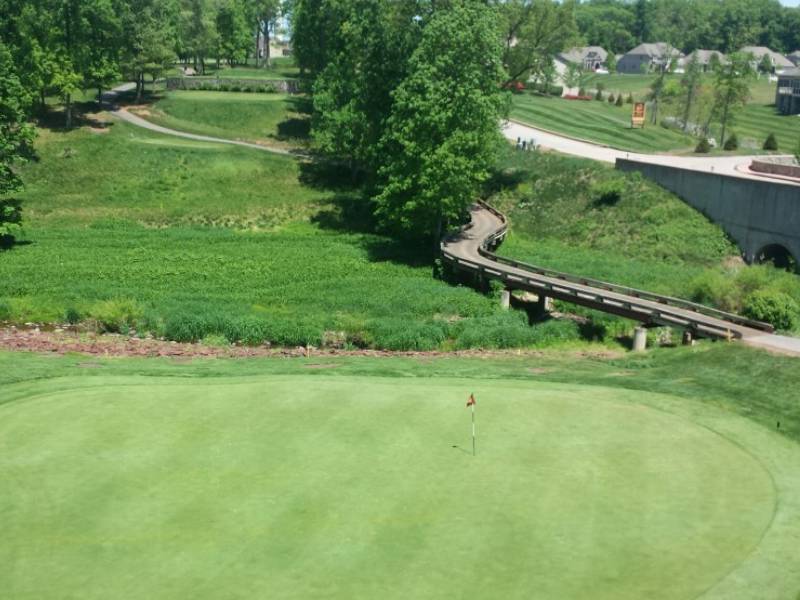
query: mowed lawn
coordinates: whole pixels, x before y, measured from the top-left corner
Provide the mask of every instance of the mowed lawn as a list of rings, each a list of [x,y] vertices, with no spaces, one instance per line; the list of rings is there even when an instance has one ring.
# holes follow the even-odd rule
[[[691,136],[649,124],[644,128],[632,129],[630,123],[632,106],[628,103],[619,108],[605,101],[583,101],[533,95],[527,93],[514,96],[510,115],[513,119],[554,132],[607,145],[615,148],[637,152],[689,151],[696,143]]]
[[[776,111],[773,105],[751,103],[747,105],[737,113],[729,130],[735,132],[741,145],[753,149],[760,150],[764,142],[770,133],[775,135],[781,153],[790,154],[794,153],[800,143],[800,115],[783,115]]]
[[[0,405],[0,477],[5,483],[0,505],[4,526],[0,579],[5,598],[247,598],[495,598],[690,599],[709,591],[732,600],[786,597],[800,586],[794,558],[800,486],[796,469],[800,448],[785,438],[713,406],[640,391],[547,382],[413,377],[415,366],[405,360],[404,378],[328,375],[295,362],[292,375],[192,379],[212,365],[183,368],[183,377],[77,376],[5,386],[7,403]],[[478,399],[478,455],[472,456],[466,396],[473,391]],[[139,362],[141,366],[180,373],[167,363]]]
[[[255,141],[290,142],[295,145],[304,143],[309,134],[308,99],[303,96],[291,96],[279,94],[203,91],[175,91],[167,93],[144,115],[147,119],[163,126],[183,131],[225,138]]]

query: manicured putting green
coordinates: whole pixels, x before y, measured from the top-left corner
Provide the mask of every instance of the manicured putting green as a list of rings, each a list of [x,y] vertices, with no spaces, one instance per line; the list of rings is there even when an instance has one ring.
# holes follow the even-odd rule
[[[79,380],[48,384],[47,391],[0,406],[0,464],[2,532],[0,582],[4,598],[500,598],[687,599],[711,590],[754,552],[769,528],[776,508],[776,492],[769,471],[743,447],[688,418],[659,407],[639,404],[640,393],[602,388],[539,383],[485,384],[423,379],[356,378],[313,375],[227,380],[93,378],[91,387],[75,388]],[[474,391],[478,400],[478,456],[471,456],[467,394]]]

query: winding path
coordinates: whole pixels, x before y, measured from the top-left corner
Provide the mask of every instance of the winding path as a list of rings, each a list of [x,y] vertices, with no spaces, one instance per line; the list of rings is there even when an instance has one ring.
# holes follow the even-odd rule
[[[504,136],[511,141],[522,140],[534,140],[537,146],[563,153],[613,164],[619,158],[692,170],[722,174],[730,176],[758,180],[775,179],[767,175],[755,173],[747,169],[754,157],[745,155],[727,156],[702,156],[698,155],[680,156],[664,154],[646,154],[624,151],[582,140],[567,137],[516,121],[506,121],[501,127]],[[800,185],[796,183],[783,181],[790,184]]]
[[[118,118],[133,125],[155,132],[167,135],[198,141],[218,143],[243,147],[276,154],[291,156],[302,156],[300,152],[279,148],[261,145],[253,143],[190,133],[172,129],[155,124],[130,112],[125,108],[113,103],[120,93],[128,91],[134,88],[134,83],[128,83],[119,86],[110,91],[103,94],[103,102],[110,105],[109,112]]]

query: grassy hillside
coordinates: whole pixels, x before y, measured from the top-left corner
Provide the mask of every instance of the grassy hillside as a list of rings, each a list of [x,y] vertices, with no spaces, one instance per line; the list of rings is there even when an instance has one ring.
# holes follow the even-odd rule
[[[302,96],[290,96],[283,94],[263,94],[205,91],[177,91],[169,92],[148,109],[145,115],[147,119],[161,125],[178,130],[219,137],[252,141],[285,142],[295,146],[305,142],[309,128],[307,99]]]
[[[101,330],[146,333],[187,341],[213,336],[232,342],[363,346],[395,349],[542,344],[578,338],[577,329],[571,322],[530,329],[523,314],[500,312],[496,301],[467,288],[451,286],[432,277],[429,249],[411,247],[366,232],[365,208],[356,193],[337,184],[334,176],[291,158],[223,145],[199,143],[151,133],[117,122],[102,133],[84,128],[67,133],[43,130],[37,144],[40,158],[23,172],[29,188],[24,193],[27,241],[0,255],[0,320],[48,322],[78,321]]]
[[[512,224],[510,237],[500,248],[501,254],[550,268],[667,294],[690,298],[733,311],[747,310],[750,294],[756,290],[785,295],[800,305],[800,277],[768,266],[745,266],[739,258],[739,251],[727,238],[721,229],[670,193],[637,175],[625,175],[593,161],[540,153],[522,153],[509,151],[504,160],[504,180],[514,182],[495,194],[491,199],[508,213]]]
[[[527,94],[514,95],[511,113],[512,118],[537,127],[621,149],[640,152],[692,151],[697,143],[696,139],[681,132],[648,123],[645,129],[630,129],[631,104],[620,107],[611,106],[607,102],[566,100]],[[736,132],[740,145],[739,153],[759,153],[769,133],[776,134],[780,153],[794,152],[800,139],[800,117],[780,115],[774,108],[775,83],[763,78],[751,82],[749,103],[737,112],[727,133]],[[586,89],[592,91],[601,83],[606,93],[623,94],[626,99],[631,93],[637,101],[645,101],[654,75],[612,75],[592,75],[587,78]],[[662,105],[661,116],[675,115],[677,108]],[[711,135],[719,139],[720,133],[718,124],[712,124]],[[681,75],[668,75],[668,82],[678,83]],[[705,76],[705,82],[710,84],[710,76]]]
[[[513,119],[565,135],[597,142],[619,149],[637,152],[690,151],[696,143],[694,139],[679,132],[655,126],[633,129],[630,124],[631,114],[631,105],[625,104],[620,108],[605,101],[588,101],[568,100],[552,97],[545,97],[526,93],[513,96],[513,103],[510,115]]]

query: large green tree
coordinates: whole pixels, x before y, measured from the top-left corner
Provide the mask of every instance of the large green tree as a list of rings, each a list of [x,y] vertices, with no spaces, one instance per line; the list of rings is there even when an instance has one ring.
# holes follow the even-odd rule
[[[572,1],[558,2],[551,0],[503,0],[495,3],[495,8],[498,12],[503,36],[503,49],[502,60],[510,81],[527,80],[531,75],[540,78],[543,72],[552,62],[557,53],[572,45],[577,39],[577,30],[574,17],[574,5]]]
[[[22,181],[17,170],[18,164],[29,158],[32,152],[33,128],[27,122],[27,110],[30,105],[30,95],[22,85],[17,75],[11,53],[4,44],[0,41],[0,248],[11,244],[19,231],[21,220],[21,203],[12,196],[22,188]]]
[[[737,111],[744,106],[750,95],[750,81],[754,74],[750,56],[742,53],[733,53],[727,56],[727,63],[719,65],[714,74],[714,101],[713,118],[720,124],[720,147],[724,146],[727,130],[734,121]]]
[[[360,168],[370,175],[375,173],[379,159],[376,153],[392,106],[392,93],[407,74],[408,59],[419,41],[422,25],[416,17],[418,13],[416,4],[411,0],[400,3],[389,0],[351,0],[346,6],[342,4],[342,20],[338,33],[337,49],[314,81],[313,90],[314,115],[312,124],[315,141],[323,152],[347,161],[353,174]]]
[[[505,96],[499,87],[507,75],[502,68],[500,34],[496,12],[477,0],[454,0],[449,7],[436,10],[424,28],[419,45],[410,58],[408,75],[394,93],[394,103],[382,147],[383,166],[380,170],[382,190],[376,198],[378,219],[386,229],[438,241],[443,227],[461,221],[478,193],[480,184],[486,179],[501,140],[498,123],[505,107]]]

